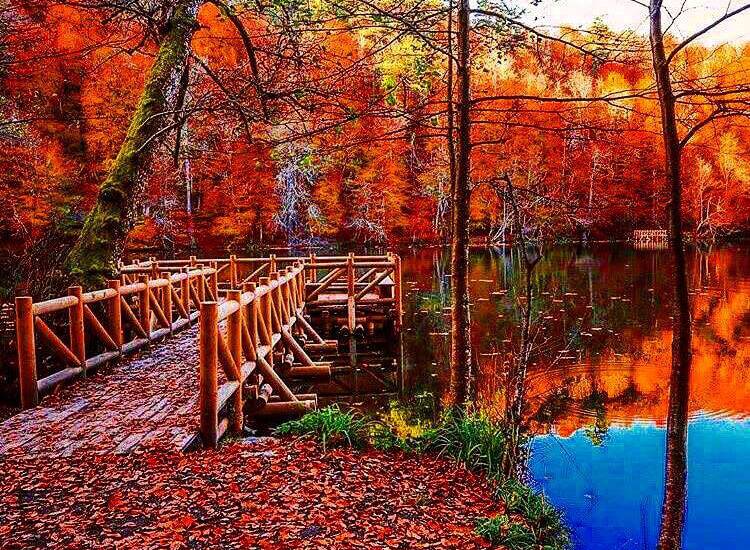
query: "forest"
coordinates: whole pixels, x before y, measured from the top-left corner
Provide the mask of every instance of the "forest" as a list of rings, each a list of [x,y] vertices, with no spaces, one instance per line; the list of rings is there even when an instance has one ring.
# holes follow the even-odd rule
[[[750,257],[750,34],[732,35],[750,16],[750,1],[702,4],[696,0],[607,0],[611,13],[570,0],[8,0],[0,7],[0,547],[37,548],[48,538],[58,547],[146,547],[595,549],[637,547],[675,550],[744,548],[742,526],[750,524],[745,491],[726,487],[748,487],[747,424]]]
[[[236,248],[256,244],[351,240],[373,243],[436,243],[446,238],[450,205],[450,154],[445,137],[450,121],[445,99],[449,89],[448,28],[440,3],[424,1],[373,6],[366,2],[306,3],[293,0],[269,4],[202,2],[171,105],[154,140],[149,166],[130,202],[128,242],[131,247],[184,247],[220,241]],[[613,32],[600,22],[587,29],[563,29],[550,41],[500,18],[478,14],[472,39],[473,145],[471,235],[501,241],[508,211],[499,176],[505,173],[559,205],[545,213],[548,234],[572,240],[625,238],[634,228],[666,228],[668,221],[660,145],[659,108],[647,42],[635,32]],[[145,1],[144,13],[108,7],[109,2],[13,2],[2,11],[0,54],[1,169],[0,174],[0,241],[20,249],[50,233],[75,237],[120,149],[158,48],[154,40],[169,11]],[[746,125],[741,118],[716,116],[684,152],[684,210],[686,224],[698,239],[744,235],[749,223],[747,204],[750,176]],[[742,88],[748,80],[750,45],[733,43],[712,48],[694,42],[679,52],[675,63],[676,79],[686,91],[704,90],[702,95],[683,94],[679,114],[682,125],[696,123],[721,106],[707,92]]]

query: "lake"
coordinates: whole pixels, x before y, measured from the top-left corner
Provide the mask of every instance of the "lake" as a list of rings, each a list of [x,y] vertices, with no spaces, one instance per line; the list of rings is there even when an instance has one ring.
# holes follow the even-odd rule
[[[534,433],[529,471],[534,484],[564,511],[578,549],[651,549],[656,547],[664,488],[665,434],[671,360],[671,281],[669,252],[662,250],[637,250],[625,244],[559,247],[549,250],[534,273],[537,295],[533,298],[535,354],[527,379],[527,414]],[[689,250],[689,272],[692,302],[694,359],[689,391],[688,488],[684,549],[694,550],[747,548],[750,534],[750,247],[728,246],[707,251]],[[448,354],[449,259],[444,250],[436,249],[402,252],[406,300],[402,387],[406,402],[419,403],[446,390],[449,377]],[[495,249],[472,251],[471,266],[473,339],[478,365],[478,400],[489,413],[502,411],[504,378],[511,351],[519,341],[520,268],[516,250]]]
[[[535,294],[532,300],[534,355],[526,380],[526,418],[534,434],[528,468],[532,483],[562,509],[572,529],[577,550],[655,549],[659,528],[664,486],[666,424],[671,364],[671,261],[667,250],[637,250],[624,243],[553,247],[534,271]],[[684,543],[685,550],[745,549],[750,535],[750,246],[734,245],[705,250],[689,249],[688,262],[692,306],[694,357],[689,390],[688,481]],[[317,385],[322,404],[344,398],[355,406],[384,410],[395,403],[406,405],[392,408],[392,420],[410,424],[435,418],[449,381],[449,258],[446,248],[402,250],[405,316],[402,341],[373,346],[351,343],[350,352],[336,358],[344,373],[331,384]],[[478,402],[491,415],[502,415],[506,371],[520,338],[521,268],[517,249],[473,249],[470,273],[474,351],[476,355]],[[203,251],[222,256],[223,250]]]

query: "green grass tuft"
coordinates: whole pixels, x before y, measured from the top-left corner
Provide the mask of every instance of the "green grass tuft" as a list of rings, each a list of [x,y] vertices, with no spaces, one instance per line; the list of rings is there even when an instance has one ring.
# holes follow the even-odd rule
[[[442,455],[447,455],[462,463],[468,468],[475,471],[484,472],[490,480],[497,481],[503,479],[503,464],[508,450],[506,432],[502,425],[491,421],[488,417],[477,413],[447,412],[443,416],[431,435],[431,440],[427,446]]]
[[[506,504],[506,514],[521,516],[525,524],[510,523],[509,516],[504,515],[480,520],[476,526],[476,532],[493,544],[501,544],[512,550],[529,550],[539,548],[550,550],[564,550],[571,547],[570,531],[563,521],[562,515],[547,499],[543,494],[535,492],[532,488],[516,480],[510,479],[498,484],[496,488],[496,496]]]
[[[536,550],[539,546],[533,533],[524,525],[512,522],[508,515],[501,515],[491,518],[485,518],[478,520],[475,528],[475,532],[493,545],[501,545],[510,550]],[[554,547],[550,547],[542,546],[546,550],[558,550]]]
[[[343,411],[336,405],[332,405],[325,408],[308,413],[298,420],[286,422],[278,426],[273,432],[277,435],[295,435],[315,437],[322,443],[324,450],[328,447],[341,446],[362,447],[366,444],[368,435],[368,420],[361,415],[351,411]]]

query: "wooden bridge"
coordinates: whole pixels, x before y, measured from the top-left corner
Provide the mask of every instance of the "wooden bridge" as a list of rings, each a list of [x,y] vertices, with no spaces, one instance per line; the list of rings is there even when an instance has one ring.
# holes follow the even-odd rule
[[[349,256],[316,257],[218,258],[159,261],[153,258],[120,266],[120,279],[108,281],[108,288],[87,292],[72,286],[66,296],[36,303],[29,297],[16,297],[15,321],[21,403],[24,411],[0,425],[0,452],[69,454],[79,447],[103,452],[127,452],[137,448],[188,449],[197,445],[215,446],[225,433],[240,433],[246,420],[298,415],[317,407],[316,394],[296,394],[292,389],[296,380],[331,378],[331,363],[315,360],[337,348],[339,339],[362,337],[377,331],[400,332],[402,311],[400,258],[396,256]]]
[[[634,230],[632,239],[633,243],[636,248],[645,248],[647,249],[654,248],[658,249],[667,247],[669,240],[669,234],[668,230],[656,229],[651,229],[647,230]]]

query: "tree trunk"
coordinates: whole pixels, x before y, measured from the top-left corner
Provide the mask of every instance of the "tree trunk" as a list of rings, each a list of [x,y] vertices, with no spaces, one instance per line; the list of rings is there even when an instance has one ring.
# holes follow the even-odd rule
[[[452,223],[453,201],[455,192],[456,170],[455,129],[454,96],[454,70],[453,47],[453,0],[449,0],[448,7],[449,7],[447,28],[448,40],[447,48],[448,56],[448,61],[447,88],[446,92],[447,98],[447,129],[446,133],[448,154],[449,158],[449,194],[450,198],[448,206],[448,228],[443,238],[446,243],[451,236],[452,230]]]
[[[455,186],[453,191],[452,230],[451,247],[452,277],[451,296],[452,300],[451,355],[451,382],[450,395],[455,405],[462,406],[468,404],[472,396],[472,362],[468,278],[468,266],[470,182],[471,140],[470,100],[469,0],[459,0],[458,11],[458,50],[457,75],[459,87],[458,118],[459,139],[457,151],[457,165]]]
[[[670,69],[665,52],[661,18],[662,0],[650,0],[650,34],[653,62],[661,108],[663,135],[666,157],[666,177],[671,195],[670,214],[671,236],[670,242],[674,265],[674,292],[672,362],[667,429],[665,472],[665,487],[658,550],[680,550],[684,523],[687,475],[686,456],[688,416],[688,391],[679,391],[689,386],[691,365],[691,325],[681,209],[681,145],[677,128],[675,107],[676,101],[672,88]]]
[[[172,127],[173,113],[179,93],[181,78],[190,49],[190,41],[196,26],[196,14],[203,0],[180,0],[174,8],[162,32],[160,46],[122,145],[106,179],[100,189],[95,206],[87,216],[81,233],[67,260],[67,266],[73,278],[89,286],[99,285],[114,273],[117,261],[121,256],[126,236],[134,224],[135,210],[143,193],[145,174],[152,154]]]

